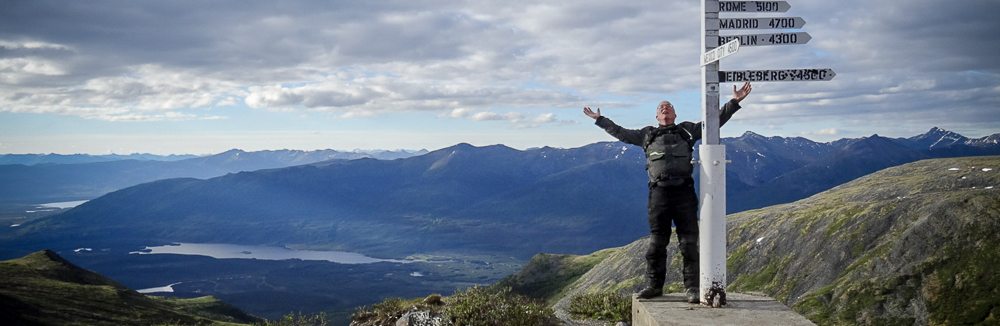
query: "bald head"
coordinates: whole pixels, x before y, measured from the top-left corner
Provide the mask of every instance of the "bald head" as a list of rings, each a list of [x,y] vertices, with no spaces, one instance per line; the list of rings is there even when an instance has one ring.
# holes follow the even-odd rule
[[[661,126],[671,125],[675,123],[676,115],[675,110],[672,104],[668,101],[665,100],[660,102],[656,110],[656,119]]]

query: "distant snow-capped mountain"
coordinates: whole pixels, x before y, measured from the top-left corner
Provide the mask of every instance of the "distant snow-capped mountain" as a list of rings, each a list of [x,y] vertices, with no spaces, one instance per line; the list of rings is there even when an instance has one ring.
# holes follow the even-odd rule
[[[78,240],[107,241],[106,234],[123,235],[112,241],[215,241],[251,244],[275,244],[292,243],[341,248],[389,257],[454,248],[531,256],[538,251],[585,252],[626,243],[648,231],[644,223],[648,196],[642,149],[618,142],[603,142],[567,149],[546,147],[520,150],[501,145],[478,147],[463,143],[416,156],[393,160],[330,160],[302,165],[235,173],[203,180],[186,178],[155,181],[115,191],[58,215],[24,224],[15,230],[18,241]],[[975,147],[963,144],[917,149],[909,139],[894,139],[875,135],[820,144],[800,137],[767,137],[750,132],[739,137],[722,139],[732,163],[727,168],[728,211],[735,212],[801,199],[881,169],[926,158],[953,155],[957,147],[976,156],[994,154],[999,146]],[[229,151],[223,158],[247,155]]]

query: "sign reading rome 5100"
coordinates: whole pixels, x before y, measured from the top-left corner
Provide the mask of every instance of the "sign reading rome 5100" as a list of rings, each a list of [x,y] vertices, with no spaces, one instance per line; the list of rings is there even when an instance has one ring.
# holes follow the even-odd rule
[[[787,1],[719,1],[719,12],[786,12],[791,8]]]

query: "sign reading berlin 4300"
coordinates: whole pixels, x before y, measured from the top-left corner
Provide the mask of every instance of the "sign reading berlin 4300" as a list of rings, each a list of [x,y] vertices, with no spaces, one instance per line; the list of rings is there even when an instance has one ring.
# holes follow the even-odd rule
[[[778,45],[801,44],[807,44],[812,37],[806,32],[797,32],[795,33],[756,34],[742,35],[723,35],[719,36],[719,44],[724,44],[735,39],[739,39],[741,46],[759,46]]]

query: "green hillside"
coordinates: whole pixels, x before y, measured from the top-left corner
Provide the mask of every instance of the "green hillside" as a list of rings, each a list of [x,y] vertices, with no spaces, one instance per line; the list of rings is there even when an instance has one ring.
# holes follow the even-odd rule
[[[882,170],[797,202],[728,215],[728,290],[732,292],[763,292],[786,304],[818,324],[971,324],[1000,322],[1000,274],[995,271],[1000,265],[1000,190],[1000,156],[925,160]],[[562,315],[573,296],[607,290],[628,294],[642,286],[643,254],[648,239],[644,238],[618,249],[559,292],[564,293],[555,305],[557,315]],[[679,282],[679,256],[672,244],[669,253],[673,259],[667,275],[668,283]]]
[[[567,286],[575,281],[601,261],[620,250],[620,248],[613,248],[598,251],[589,255],[538,254],[533,257],[520,271],[497,282],[496,286],[505,287],[511,287],[514,292],[552,304],[562,297]]]
[[[146,296],[123,286],[98,274],[79,268],[51,251],[43,250],[20,258],[0,262],[0,324],[11,325],[148,325],[165,324],[206,325],[230,325],[251,323],[259,320],[212,297],[181,299]]]

